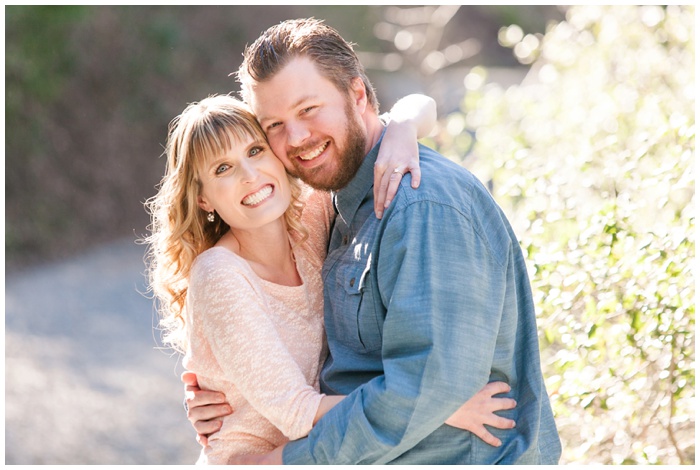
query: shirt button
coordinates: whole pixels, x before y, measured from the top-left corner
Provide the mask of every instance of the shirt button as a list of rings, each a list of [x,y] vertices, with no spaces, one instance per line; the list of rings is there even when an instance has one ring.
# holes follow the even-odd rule
[[[355,282],[355,278],[352,278],[350,281],[350,287],[354,287]]]
[[[347,235],[343,237],[343,242],[342,240],[343,245],[347,245],[348,243],[348,237]]]

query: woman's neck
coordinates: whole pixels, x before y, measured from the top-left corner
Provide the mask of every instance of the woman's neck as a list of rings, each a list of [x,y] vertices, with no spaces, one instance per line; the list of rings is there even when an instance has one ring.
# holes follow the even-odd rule
[[[255,273],[263,279],[275,283],[290,286],[302,285],[302,281],[297,271],[286,225],[282,219],[279,223],[270,224],[253,230],[242,230],[232,229],[221,239],[220,244],[230,249],[247,261]]]

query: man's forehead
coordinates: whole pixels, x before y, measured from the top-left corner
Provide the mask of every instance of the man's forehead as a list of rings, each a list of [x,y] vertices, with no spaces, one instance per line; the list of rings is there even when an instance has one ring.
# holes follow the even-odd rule
[[[275,100],[268,100],[264,102],[258,102],[259,104],[254,107],[259,122],[261,122],[277,118],[281,114],[288,112],[293,112],[308,102],[318,99],[318,95],[314,93],[308,93],[294,98],[294,100],[287,103],[282,103]]]
[[[299,106],[309,100],[318,99],[323,92],[322,90],[333,86],[329,79],[319,73],[317,68],[311,59],[304,57],[297,57],[286,64],[270,78],[263,81],[249,81],[246,90],[250,104],[258,115],[259,120],[266,119],[271,110],[286,111]]]

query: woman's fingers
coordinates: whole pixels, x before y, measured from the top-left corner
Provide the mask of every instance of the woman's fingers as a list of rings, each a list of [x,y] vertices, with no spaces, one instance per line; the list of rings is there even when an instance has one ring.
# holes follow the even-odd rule
[[[498,394],[510,392],[511,388],[507,383],[499,381],[495,382],[491,382],[484,386],[482,390],[480,390],[484,392],[491,396]]]
[[[386,197],[386,188],[388,184],[388,178],[385,178],[387,168],[385,164],[377,162],[374,168],[374,186],[373,190],[374,194],[374,208],[377,218],[381,218],[383,213],[385,197]]]
[[[492,434],[485,428],[485,427],[481,426],[471,432],[475,433],[474,434],[486,443],[493,446],[498,447],[502,445],[502,442]]]
[[[419,166],[414,166],[416,167],[411,167],[408,169],[411,174],[411,187],[415,189],[419,187],[420,186],[421,176],[421,171]]]

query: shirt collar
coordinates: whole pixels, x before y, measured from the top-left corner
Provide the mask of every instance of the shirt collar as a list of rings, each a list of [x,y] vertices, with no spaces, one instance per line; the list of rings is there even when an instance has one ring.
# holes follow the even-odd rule
[[[372,193],[374,181],[374,166],[386,128],[385,126],[377,142],[366,156],[356,174],[347,186],[341,190],[332,192],[336,210],[347,226],[349,226],[357,211],[361,204],[369,195],[373,197]]]

